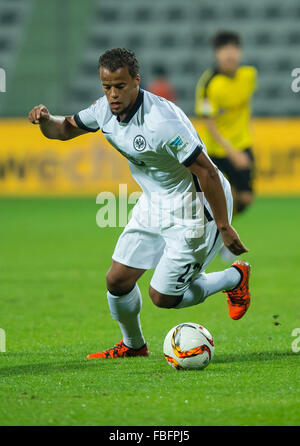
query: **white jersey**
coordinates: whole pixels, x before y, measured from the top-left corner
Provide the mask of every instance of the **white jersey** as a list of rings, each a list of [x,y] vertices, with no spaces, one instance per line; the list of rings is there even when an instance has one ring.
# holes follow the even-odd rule
[[[101,97],[89,107],[77,113],[74,117],[78,127],[88,131],[95,132],[100,129],[109,143],[128,159],[131,172],[134,178],[142,189],[143,193],[139,201],[140,208],[149,209],[149,204],[153,202],[153,194],[160,198],[151,210],[151,214],[161,212],[162,209],[168,214],[177,212],[179,207],[178,198],[201,190],[199,182],[187,167],[191,165],[205,148],[204,144],[197,133],[191,122],[181,109],[173,103],[149,92],[140,89],[135,103],[124,120],[120,121],[111,111],[106,96]],[[212,220],[212,213],[204,197],[204,205],[203,209],[208,220]],[[170,209],[170,203],[172,199],[177,204]]]

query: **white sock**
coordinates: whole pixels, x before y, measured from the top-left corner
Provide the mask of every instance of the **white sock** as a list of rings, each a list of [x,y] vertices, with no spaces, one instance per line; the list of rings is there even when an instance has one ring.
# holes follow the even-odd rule
[[[182,301],[175,307],[176,309],[183,308],[195,305],[201,303],[209,296],[223,290],[227,290],[232,289],[237,286],[241,279],[241,275],[237,269],[233,267],[228,268],[223,271],[210,273],[207,274],[203,273],[199,278],[192,282],[188,290],[184,293]]]
[[[108,290],[107,297],[112,318],[118,322],[123,336],[123,341],[126,346],[131,348],[138,349],[145,344],[145,340],[142,334],[139,315],[142,305],[142,300],[140,291],[137,284],[135,286],[128,294],[120,296],[114,296]]]

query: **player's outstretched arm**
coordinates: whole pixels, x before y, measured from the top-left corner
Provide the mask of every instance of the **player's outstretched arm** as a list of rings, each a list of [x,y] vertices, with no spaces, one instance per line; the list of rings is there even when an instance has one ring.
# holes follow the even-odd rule
[[[29,112],[28,117],[29,121],[34,124],[39,124],[41,131],[47,138],[52,139],[66,140],[74,138],[88,132],[78,127],[73,117],[69,116],[64,117],[62,116],[51,116],[46,106],[41,104],[36,106]]]
[[[202,190],[211,207],[216,224],[222,236],[225,245],[233,254],[238,255],[248,251],[241,241],[236,231],[229,223],[227,209],[226,200],[222,184],[216,169],[204,151],[203,150],[194,163],[189,168],[193,174],[197,176],[200,182]]]

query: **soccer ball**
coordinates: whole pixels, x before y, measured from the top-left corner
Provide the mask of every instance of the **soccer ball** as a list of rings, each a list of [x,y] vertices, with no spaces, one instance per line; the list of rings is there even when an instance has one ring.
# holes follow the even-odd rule
[[[203,369],[209,364],[214,354],[214,339],[206,328],[196,323],[186,322],[188,323],[182,323],[172,328],[165,337],[163,348],[165,359],[171,366],[177,369]]]

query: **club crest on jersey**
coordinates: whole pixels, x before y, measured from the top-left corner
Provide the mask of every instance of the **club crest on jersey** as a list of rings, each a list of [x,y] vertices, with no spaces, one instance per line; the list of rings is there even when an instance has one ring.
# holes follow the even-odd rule
[[[138,151],[143,151],[146,147],[146,142],[145,138],[141,135],[138,135],[134,138],[133,143],[134,149]]]

